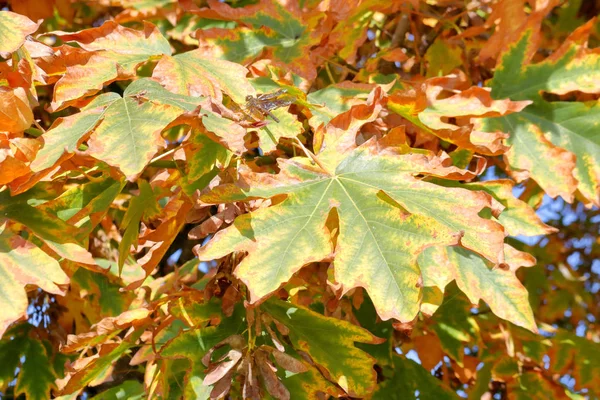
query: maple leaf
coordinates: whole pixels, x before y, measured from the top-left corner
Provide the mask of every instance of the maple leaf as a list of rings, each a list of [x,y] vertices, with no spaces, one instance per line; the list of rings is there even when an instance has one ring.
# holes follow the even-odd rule
[[[41,171],[49,168],[69,157],[64,151],[73,152],[89,133],[88,148],[87,152],[94,157],[118,168],[130,179],[139,174],[156,153],[163,142],[159,133],[170,123],[183,113],[195,109],[203,99],[171,93],[155,82],[146,77],[129,85],[122,98],[114,93],[107,93],[97,97],[79,113],[60,119],[42,136],[45,142],[44,146],[39,152],[31,167],[33,171]]]
[[[588,387],[597,394],[600,390],[600,385],[596,377],[599,372],[600,360],[600,344],[562,329],[557,332],[556,336],[552,338],[552,346],[549,352],[551,370],[560,373],[564,373],[568,371],[573,374],[576,379],[575,390]]]
[[[505,268],[493,268],[481,257],[467,250],[457,247],[432,247],[425,250],[419,257],[419,266],[423,275],[423,286],[435,286],[442,289],[453,280],[456,280],[458,286],[468,297],[472,304],[477,304],[480,298],[485,300],[495,314],[516,324],[537,333],[537,328],[533,317],[533,313],[529,304],[527,291],[515,275],[516,269],[521,266],[535,266],[535,259],[530,255],[516,250],[506,244],[505,252],[509,266]]]
[[[518,40],[501,58],[496,72],[490,84],[494,97],[533,101],[532,105],[517,113],[484,121],[483,130],[500,130],[511,133],[507,141],[512,148],[505,156],[513,176],[520,181],[530,176],[552,197],[560,196],[571,202],[577,189],[588,202],[600,205],[600,142],[594,126],[600,122],[600,108],[596,103],[548,101],[542,96],[542,92],[561,94],[577,91],[588,93],[600,93],[597,74],[600,57],[597,53],[578,46],[579,36],[586,36],[592,25],[586,24],[575,32],[552,57],[535,64],[530,64],[527,50],[531,43],[532,29],[523,30]]]
[[[194,392],[194,378],[198,379],[200,384],[198,389],[201,389],[202,381],[206,377],[205,369],[202,359],[214,346],[232,336],[240,334],[247,325],[243,317],[243,309],[236,307],[232,315],[227,318],[223,318],[218,326],[201,327],[201,326],[180,332],[177,336],[170,340],[161,348],[160,355],[165,358],[187,358],[191,360],[192,366],[186,372],[189,389]],[[184,307],[185,313],[191,315],[187,318],[198,320],[198,313],[206,314],[205,307],[198,307],[194,311]],[[203,316],[199,318],[207,318]]]
[[[3,293],[1,305],[3,312],[0,321],[0,337],[3,335],[9,325],[16,320],[26,316],[28,302],[24,286],[31,284],[39,287],[49,293],[58,294],[65,294],[59,286],[69,284],[69,278],[62,270],[58,262],[32,243],[17,235],[13,234],[4,222],[0,227],[0,264]]]
[[[144,180],[139,180],[139,187],[140,191],[139,196],[134,197],[130,202],[129,206],[121,223],[121,227],[125,229],[119,248],[119,267],[122,268],[129,253],[129,249],[132,244],[137,244],[139,232],[139,224],[143,216],[148,219],[159,214],[160,209],[155,197],[152,187]]]
[[[48,131],[42,137],[44,144],[30,165],[31,171],[38,172],[52,167],[60,160],[67,159],[75,151],[86,134],[90,133],[93,129],[102,119],[108,105],[120,98],[116,93],[106,93],[96,97],[96,98],[79,112],[68,117],[58,118]]]
[[[279,175],[244,173],[238,185],[224,185],[201,197],[202,201],[212,203],[287,195],[285,202],[238,217],[231,226],[217,233],[214,239],[205,246],[194,250],[202,261],[225,256],[233,251],[245,251],[249,253],[236,268],[235,274],[248,286],[253,303],[274,291],[304,265],[329,258],[334,254],[335,279],[346,291],[359,286],[366,289],[382,319],[396,318],[402,321],[410,321],[417,314],[420,292],[420,274],[415,258],[424,248],[436,244],[456,244],[459,238],[462,245],[482,255],[494,263],[503,263],[503,227],[497,223],[480,217],[477,213],[493,204],[487,194],[456,188],[443,188],[416,178],[420,174],[450,174],[449,170],[440,169],[437,158],[423,154],[378,154],[367,144],[339,155],[339,149],[348,140],[327,134],[323,152],[318,155],[321,165],[313,165],[306,157],[279,161]],[[324,224],[334,207],[339,219],[337,245],[334,249],[330,231],[335,228]]]
[[[241,22],[245,25],[234,29],[214,28],[197,30],[194,35],[199,41],[200,51],[206,55],[244,64],[256,58],[264,50],[268,50],[265,58],[270,59],[273,64],[292,71],[308,79],[314,79],[316,75],[316,62],[311,59],[310,52],[311,47],[318,44],[323,34],[321,22],[324,16],[320,13],[303,15],[302,11],[298,5],[294,3],[282,4],[274,0],[262,0],[255,4],[240,8],[234,8],[223,2],[208,0],[209,10],[199,11],[197,14],[215,18]]]
[[[20,132],[28,128],[33,123],[33,113],[26,92],[23,88],[14,88],[0,87],[0,131],[16,132]]]
[[[23,43],[28,35],[33,34],[38,28],[40,26],[24,16],[10,11],[0,10],[0,54],[7,54],[16,51]]]
[[[50,360],[48,356],[47,351],[42,342],[30,340],[24,354],[24,361],[22,367],[22,371],[18,377],[15,389],[16,395],[25,394],[27,399],[37,400],[49,399],[51,389],[55,388],[56,375],[50,365]]]
[[[498,218],[498,220],[504,227],[508,235],[513,236],[523,235],[528,236],[545,235],[556,232],[557,229],[549,226],[542,221],[533,208],[526,203],[514,197],[513,192],[514,186],[514,182],[509,180],[491,180],[483,182],[473,182],[465,184],[465,186],[474,190],[482,190],[490,194],[505,207]]]
[[[307,99],[310,103],[319,105],[312,110],[312,115],[309,121],[310,126],[315,130],[321,125],[325,125],[329,123],[331,119],[349,110],[352,106],[365,100],[373,89],[374,85],[344,81],[338,84],[328,86],[320,90],[312,92],[307,95]]]
[[[354,343],[380,343],[380,340],[367,331],[349,323],[332,318],[328,318],[307,309],[281,301],[272,300],[260,306],[278,321],[289,329],[289,338],[296,349],[306,351],[315,362],[326,368],[334,381],[353,397],[359,397],[371,392],[375,382],[374,360],[363,351],[355,348]],[[325,336],[320,332],[330,332]]]
[[[211,96],[219,102],[222,101],[222,92],[226,93],[237,103],[243,103],[247,95],[254,95],[255,91],[246,78],[248,70],[241,65],[224,60],[215,59],[207,57],[198,49],[173,56],[163,56],[158,63],[153,71],[153,78],[171,92],[191,96]]]
[[[145,22],[143,32],[123,27],[112,21],[106,21],[102,26],[71,33],[59,31],[47,33],[58,37],[66,42],[75,41],[83,50],[65,48],[58,56],[66,59],[66,69],[65,74],[55,85],[53,102],[52,106],[55,110],[63,108],[72,101],[84,96],[98,92],[106,84],[119,79],[130,79],[135,76],[137,67],[152,58],[171,53],[171,48],[167,40],[154,25]]]
[[[583,0],[496,0],[480,4],[456,1],[306,0],[97,0],[91,8],[85,0],[10,0],[0,13],[0,277],[4,310],[0,323],[0,397],[74,399],[86,391],[101,399],[118,397],[292,399],[356,397],[368,399],[486,397],[529,398],[597,397],[599,353],[594,316],[597,310],[596,244],[600,180],[600,143],[597,139],[599,83],[595,9]],[[241,121],[247,96],[272,93],[285,88],[293,106],[272,110],[278,121]]]
[[[259,129],[258,132],[260,147],[265,154],[275,150],[280,138],[294,138],[303,132],[302,125],[295,116],[291,114],[285,109],[280,108],[272,111],[275,117],[279,119],[279,122],[275,124],[271,123]]]
[[[503,130],[497,129],[493,131],[485,132],[472,127],[481,117],[508,115],[522,110],[531,102],[525,101],[517,102],[505,99],[501,100],[493,100],[489,89],[476,87],[465,88],[464,76],[452,75],[447,77],[431,78],[424,82],[419,89],[410,91],[395,93],[390,96],[388,104],[389,109],[412,123],[418,128],[464,149],[472,150],[482,154],[491,155],[503,154],[508,148],[501,142],[507,137]],[[450,90],[454,91],[459,88],[464,90],[448,97],[442,96],[443,93]],[[445,122],[451,117],[461,122],[453,123]]]
[[[378,388],[373,394],[372,399],[395,399],[414,398],[417,390],[419,393],[419,397],[425,398],[448,399],[457,399],[459,398],[451,389],[447,387],[439,380],[434,377],[420,365],[413,361],[400,356],[393,356],[393,362],[394,366],[393,375],[385,378]]]
[[[46,340],[32,336],[33,326],[28,324],[13,326],[0,342],[0,352],[3,356],[3,364],[0,370],[0,386],[5,394],[8,386],[15,386],[15,395],[23,394],[28,399],[47,399],[51,397],[51,390],[56,387],[54,382],[57,377],[59,369],[53,362],[53,355],[58,361],[58,357],[53,353],[51,344]]]
[[[186,148],[187,158],[189,169],[188,180],[193,181],[200,179],[215,170],[215,173],[211,174],[210,179],[214,177],[219,170],[215,168],[218,163],[222,165],[227,165],[232,154],[223,146],[197,131],[194,131],[191,141],[193,145]]]

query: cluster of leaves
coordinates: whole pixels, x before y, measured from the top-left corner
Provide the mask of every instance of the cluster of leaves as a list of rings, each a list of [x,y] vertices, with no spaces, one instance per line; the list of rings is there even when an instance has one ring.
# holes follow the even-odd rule
[[[0,395],[31,399],[120,398],[208,399],[451,398],[597,398],[600,394],[600,330],[596,323],[600,301],[600,135],[600,54],[595,47],[600,31],[593,2],[546,0],[415,0],[257,1],[179,0],[12,0],[0,12]],[[258,119],[246,109],[248,97],[284,89],[291,104]]]

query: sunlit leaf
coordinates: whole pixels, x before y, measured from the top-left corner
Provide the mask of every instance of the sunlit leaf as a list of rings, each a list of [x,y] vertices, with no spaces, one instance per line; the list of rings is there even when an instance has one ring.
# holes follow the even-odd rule
[[[447,189],[415,179],[413,175],[431,170],[433,160],[421,155],[373,155],[364,145],[351,152],[328,172],[303,157],[280,162],[281,171],[276,180],[267,174],[250,174],[243,179],[248,189],[226,185],[203,197],[204,202],[237,201],[254,197],[270,197],[280,194],[288,194],[287,200],[275,206],[238,217],[232,226],[218,233],[214,240],[198,250],[199,259],[206,260],[222,257],[234,251],[246,251],[250,254],[238,265],[235,274],[248,285],[253,301],[257,301],[275,290],[305,264],[330,257],[334,250],[325,222],[332,208],[336,208],[339,219],[339,233],[335,258],[335,278],[347,290],[358,286],[366,288],[382,319],[396,318],[406,322],[412,320],[417,313],[420,289],[418,283],[420,275],[415,257],[425,248],[435,244],[455,244],[462,231],[461,244],[483,255],[494,262],[502,262],[502,242],[504,234],[500,225],[477,215],[481,209],[491,206],[487,195],[458,188]],[[338,153],[331,149],[334,159],[338,158]]]
[[[51,128],[43,135],[44,145],[30,166],[32,171],[37,172],[51,167],[63,157],[66,158],[75,151],[80,143],[85,137],[85,135],[92,131],[103,118],[108,105],[120,98],[116,93],[106,93],[95,98],[89,105],[84,108],[80,112],[64,118],[58,118]]]
[[[507,136],[500,130],[484,132],[472,127],[481,117],[505,115],[520,111],[527,106],[530,102],[515,102],[508,100],[492,100],[489,89],[477,87],[471,87],[449,97],[441,96],[445,89],[453,86],[462,84],[458,77],[452,76],[446,78],[434,78],[426,82],[424,91],[415,94],[411,91],[397,93],[389,97],[388,108],[409,121],[424,131],[463,148],[473,150],[479,153],[489,155],[496,155],[504,153],[507,149],[502,142]],[[451,117],[456,123],[448,122]]]
[[[58,262],[30,242],[10,232],[5,223],[0,227],[0,267],[2,271],[0,275],[2,294],[0,301],[3,312],[0,321],[0,336],[4,333],[9,325],[16,320],[25,316],[28,304],[25,286],[30,284],[35,285],[49,293],[58,294],[65,293],[59,286],[69,284],[69,278],[62,270]]]
[[[16,88],[12,89],[0,86],[0,131],[19,132],[25,130],[33,123],[33,117],[32,108],[27,98],[27,94],[23,88]]]
[[[467,250],[457,247],[449,247],[445,248],[435,247],[426,249],[419,258],[419,263],[423,276],[423,286],[436,286],[443,289],[446,285],[454,279],[459,287],[468,297],[472,304],[476,304],[483,298],[495,314],[516,324],[536,332],[538,332],[528,300],[528,295],[526,290],[515,275],[515,270],[522,265],[531,266],[535,263],[533,257],[521,253],[507,245],[505,250],[508,266],[504,268],[495,267],[481,257]]]
[[[153,78],[172,92],[184,95],[195,96],[210,96],[218,100],[222,100],[222,91],[238,103],[243,104],[247,95],[254,95],[255,91],[246,78],[247,69],[240,65],[228,61],[209,58],[205,57],[201,51],[195,50],[173,56],[163,56],[153,71]]]
[[[38,25],[25,16],[10,11],[0,10],[0,53],[10,53],[16,51],[23,43],[28,35],[33,33],[37,30]]]
[[[65,75],[55,85],[53,108],[61,108],[66,103],[83,96],[92,94],[102,89],[103,85],[118,79],[130,79],[135,76],[136,68],[153,57],[171,54],[171,49],[169,44],[156,27],[149,23],[145,23],[143,31],[123,27],[112,21],[106,21],[102,26],[72,33],[56,31],[50,33],[67,42],[75,42],[88,52],[69,51],[73,54],[78,54],[76,58],[70,57],[69,52],[65,54],[67,66]]]
[[[512,172],[519,180],[530,176],[552,197],[559,195],[571,202],[577,189],[584,198],[596,204],[600,204],[598,187],[600,183],[600,142],[595,128],[600,122],[600,108],[595,103],[552,101],[545,100],[541,93],[564,94],[575,90],[587,93],[600,93],[597,74],[600,58],[597,53],[580,49],[575,43],[567,41],[559,53],[561,58],[551,57],[540,63],[530,64],[527,49],[532,34],[531,30],[525,30],[517,42],[503,56],[490,84],[494,98],[509,98],[513,100],[530,100],[534,103],[521,112],[498,118],[485,120],[485,130],[499,129],[511,133],[508,142],[512,147],[506,156]]]
[[[295,138],[303,131],[301,123],[297,119],[297,118],[281,107],[271,112],[279,119],[280,123],[271,123],[259,129],[258,133],[261,149],[266,153],[273,151],[279,142],[279,138]]]
[[[254,6],[242,8],[234,8],[225,3],[214,1],[209,1],[210,8],[223,19],[242,22],[251,28],[242,27],[233,29],[215,28],[197,31],[195,37],[199,40],[201,49],[212,56],[242,64],[256,57],[265,49],[269,51],[269,57],[273,63],[293,71],[299,75],[312,80],[316,77],[316,62],[311,59],[309,49],[318,43],[322,35],[319,24],[322,20],[322,15],[302,15],[301,9],[296,5],[289,4],[285,6],[273,0],[263,0]]]
[[[194,146],[189,151],[190,155],[187,157],[189,168],[189,173],[186,177],[190,180],[195,180],[200,179],[208,174],[219,164],[226,165],[231,154],[225,147],[218,143],[217,143],[199,132],[195,132],[191,140]]]

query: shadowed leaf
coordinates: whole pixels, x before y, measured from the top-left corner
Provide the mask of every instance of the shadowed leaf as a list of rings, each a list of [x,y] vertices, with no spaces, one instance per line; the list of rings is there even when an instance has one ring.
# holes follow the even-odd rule
[[[282,324],[289,328],[289,337],[296,349],[306,351],[315,362],[326,368],[334,381],[353,397],[360,397],[370,392],[375,384],[375,373],[373,369],[374,359],[354,346],[354,342],[369,343],[376,343],[381,341],[365,330],[344,321],[326,317],[304,308],[280,301],[272,300],[261,306]]]

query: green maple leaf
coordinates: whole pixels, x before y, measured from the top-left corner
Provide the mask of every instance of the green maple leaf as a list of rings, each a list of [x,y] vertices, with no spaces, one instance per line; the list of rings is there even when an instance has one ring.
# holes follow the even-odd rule
[[[185,112],[194,110],[201,102],[202,98],[173,94],[151,79],[145,78],[136,81],[127,87],[122,97],[113,93],[100,95],[79,113],[58,120],[42,137],[45,143],[32,164],[32,170],[37,171],[46,170],[69,158],[71,154],[85,138],[90,135],[88,142],[89,146],[88,153],[94,157],[120,169],[131,180],[143,170],[162,144],[160,133],[168,124]]]
[[[44,400],[50,398],[50,390],[55,387],[56,374],[53,369],[45,347],[41,341],[30,340],[23,355],[25,360],[18,375],[15,391],[16,395],[25,394],[28,400]]]
[[[539,63],[531,64],[527,56],[532,34],[532,30],[525,30],[519,39],[502,57],[490,84],[493,96],[499,99],[530,100],[534,103],[520,112],[497,118],[485,119],[483,129],[491,132],[497,130],[510,133],[507,143],[513,147],[506,155],[510,168],[518,179],[530,176],[552,197],[559,195],[571,202],[577,189],[583,198],[596,205],[600,204],[600,137],[597,133],[597,127],[600,122],[600,106],[595,102],[586,103],[582,102],[546,101],[542,92],[561,94],[577,91],[588,93],[600,93],[600,57],[597,53],[583,50],[575,43],[568,40],[553,56]]]
[[[382,382],[373,394],[372,399],[376,400],[415,399],[457,399],[459,398],[453,390],[447,387],[438,379],[431,375],[431,373],[415,362],[399,356],[393,356],[393,372]]]
[[[600,383],[597,378],[600,371],[600,344],[577,335],[571,332],[559,330],[555,337],[551,339],[552,345],[550,349],[550,370],[554,371],[560,374],[571,373],[576,380],[575,389],[588,388],[593,393],[600,393]]]
[[[231,336],[241,334],[247,326],[243,307],[239,303],[230,317],[224,318],[218,326],[211,326],[205,327],[201,324],[195,325],[196,322],[204,321],[215,315],[221,315],[220,311],[213,302],[202,304],[184,304],[180,301],[174,309],[179,317],[189,323],[194,324],[194,328],[182,331],[178,335],[167,342],[160,351],[160,355],[168,362],[172,359],[189,359],[192,366],[185,369],[186,383],[184,390],[193,397],[197,396],[205,398],[210,394],[212,386],[203,386],[203,380],[206,375],[205,368],[202,359],[207,352],[216,345]]]
[[[122,220],[121,227],[125,229],[119,248],[119,261],[118,259],[119,268],[122,268],[129,253],[130,248],[132,244],[136,244],[138,240],[139,230],[139,224],[143,217],[150,218],[159,214],[161,210],[151,186],[145,180],[140,180],[139,183],[140,192],[138,196],[132,198],[126,213]]]
[[[143,384],[141,382],[134,380],[128,380],[116,386],[102,392],[92,398],[92,399],[99,400],[123,399],[132,400],[141,400],[145,398],[145,392]]]
[[[276,66],[280,66],[308,79],[314,79],[317,74],[315,64],[308,55],[312,46],[317,45],[324,32],[318,27],[324,16],[317,14],[307,17],[298,6],[284,5],[272,0],[263,0],[259,5],[254,7],[234,8],[224,3],[216,1],[209,1],[210,10],[215,12],[223,19],[242,23],[244,26],[228,29],[221,28],[199,29],[195,35],[204,51],[209,52],[216,57],[242,64],[249,62],[261,54],[264,50],[268,50],[267,58],[271,59]]]
[[[31,324],[18,324],[9,330],[3,340],[0,340],[0,354],[2,354],[2,367],[0,367],[0,388],[5,395],[7,387],[15,385],[15,397],[24,394],[26,399],[37,400],[51,399],[50,393],[51,389],[56,388],[55,381],[59,374],[56,368],[56,361],[61,358],[52,352],[50,343],[37,337],[30,332],[35,329]],[[14,382],[16,376],[16,386]]]
[[[282,324],[289,328],[289,338],[296,349],[307,352],[315,362],[323,366],[329,371],[332,380],[342,387],[349,394],[354,397],[361,397],[371,392],[376,384],[376,376],[373,365],[376,361],[365,352],[355,347],[355,342],[368,343],[376,343],[380,341],[366,330],[344,321],[338,319],[327,317],[302,307],[281,301],[271,300],[261,307],[270,314]]]
[[[232,226],[221,231],[204,247],[195,249],[201,260],[210,260],[224,256],[234,251],[249,252],[234,272],[248,287],[253,303],[276,290],[304,265],[334,257],[335,280],[347,291],[355,287],[365,287],[382,319],[394,318],[404,321],[411,321],[419,310],[420,292],[420,273],[416,260],[419,253],[428,246],[457,244],[459,237],[462,245],[482,255],[494,263],[503,262],[503,247],[504,231],[501,225],[478,215],[481,210],[492,206],[489,195],[460,188],[445,188],[414,177],[420,174],[449,174],[436,167],[437,158],[420,153],[410,154],[378,154],[371,143],[340,154],[339,149],[346,141],[334,135],[326,137],[325,150],[318,155],[321,166],[312,164],[306,157],[280,161],[278,175],[244,173],[237,185],[224,185],[202,197],[202,201],[212,203],[271,197],[284,194],[288,197],[277,205],[237,217]],[[340,222],[325,224],[335,207]],[[336,228],[339,233],[336,247],[331,234]]]
[[[270,123],[258,130],[258,134],[260,146],[264,153],[268,153],[275,150],[280,138],[293,138],[298,136],[303,131],[302,124],[298,121],[297,117],[291,114],[285,109],[276,109],[271,112],[279,119],[279,123]]]

